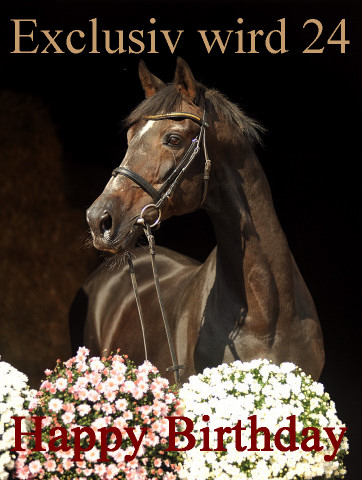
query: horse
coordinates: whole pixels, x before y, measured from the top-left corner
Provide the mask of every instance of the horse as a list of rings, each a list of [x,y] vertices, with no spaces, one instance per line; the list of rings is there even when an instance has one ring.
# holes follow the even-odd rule
[[[165,345],[166,339],[147,249],[135,247],[144,225],[156,224],[172,216],[186,214],[202,207],[209,215],[215,232],[216,246],[203,263],[166,248],[157,247],[157,263],[160,286],[178,361],[182,365],[181,382],[206,368],[237,360],[246,361],[264,357],[275,363],[292,362],[316,379],[320,376],[324,362],[323,338],[315,305],[292,255],[275,211],[268,182],[254,150],[260,136],[261,127],[221,93],[196,81],[190,68],[184,60],[178,58],[173,84],[166,84],[149,71],[142,60],[139,65],[139,76],[146,97],[126,119],[128,148],[121,164],[113,173],[103,192],[86,212],[95,248],[121,256],[131,251],[139,284],[139,297],[144,310],[144,327],[149,359],[164,375],[169,377],[170,353]],[[90,276],[81,289],[73,308],[73,317],[81,315],[84,322],[84,343],[95,356],[119,349],[139,365],[145,358],[142,336],[132,285],[127,266],[112,269],[110,259]],[[190,161],[190,150],[196,142],[197,148]]]

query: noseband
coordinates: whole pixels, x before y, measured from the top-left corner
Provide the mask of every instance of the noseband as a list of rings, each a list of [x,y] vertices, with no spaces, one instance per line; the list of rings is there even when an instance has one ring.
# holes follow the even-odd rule
[[[130,179],[147,193],[153,199],[154,203],[146,205],[141,211],[136,223],[143,224],[145,234],[148,240],[155,286],[168,342],[172,362],[172,366],[166,369],[174,372],[176,384],[180,386],[180,369],[185,368],[178,364],[176,353],[164,306],[160,288],[159,277],[155,260],[156,254],[154,236],[152,235],[151,228],[159,224],[161,219],[161,208],[163,204],[171,195],[189,166],[200,150],[200,143],[203,147],[205,157],[204,178],[204,186],[201,205],[203,204],[206,197],[211,163],[207,153],[205,137],[205,129],[209,126],[205,119],[205,109],[202,118],[193,114],[181,112],[175,112],[167,114],[154,115],[150,115],[143,117],[148,120],[185,119],[192,120],[200,125],[200,130],[198,134],[192,141],[188,149],[177,166],[170,174],[161,187],[157,190],[146,180],[141,176],[129,168],[121,166],[113,170],[112,176],[122,175]],[[143,315],[134,267],[130,254],[127,254],[130,271],[131,279],[141,324],[145,355],[147,360],[147,345],[144,326]],[[156,208],[158,211],[158,218],[151,226],[144,218],[144,214],[148,208]]]

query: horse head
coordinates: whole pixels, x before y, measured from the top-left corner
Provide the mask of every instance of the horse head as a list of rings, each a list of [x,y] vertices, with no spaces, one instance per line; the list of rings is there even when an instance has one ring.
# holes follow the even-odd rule
[[[202,146],[207,125],[204,112],[204,99],[189,67],[180,57],[177,62],[174,83],[167,85],[148,71],[142,60],[139,66],[139,75],[146,98],[130,115],[127,120],[128,130],[127,134],[128,148],[119,168],[115,169],[111,178],[102,193],[87,211],[87,218],[96,248],[112,252],[123,252],[133,248],[142,231],[142,222],[154,224],[173,215],[179,215],[193,211],[199,207],[202,202],[205,167],[205,155]]]

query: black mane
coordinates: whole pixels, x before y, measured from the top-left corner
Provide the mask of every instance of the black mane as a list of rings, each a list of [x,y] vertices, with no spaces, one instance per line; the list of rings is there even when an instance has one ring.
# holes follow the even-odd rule
[[[232,128],[237,128],[237,132],[252,143],[260,143],[260,133],[266,130],[256,121],[247,116],[238,106],[230,101],[222,94],[218,91],[213,89],[208,89],[201,84],[198,84],[198,98],[194,102],[202,108],[206,107],[207,117],[211,122],[214,118],[222,119]],[[146,99],[137,106],[126,119],[124,124],[128,127],[138,122],[144,117],[148,115],[163,114],[177,111],[181,111],[181,105],[184,98],[180,92],[176,89],[174,84],[170,84],[163,88],[150,98]]]

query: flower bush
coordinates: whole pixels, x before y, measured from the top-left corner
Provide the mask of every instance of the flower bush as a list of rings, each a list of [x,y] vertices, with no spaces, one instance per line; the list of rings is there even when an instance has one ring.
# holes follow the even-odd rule
[[[45,416],[42,422],[42,438],[44,451],[31,451],[35,441],[34,437],[23,439],[24,452],[20,452],[16,465],[16,474],[18,479],[90,479],[94,480],[119,479],[139,480],[146,479],[175,479],[180,456],[178,452],[167,452],[168,422],[166,416],[180,413],[180,404],[166,379],[162,378],[155,367],[147,361],[137,368],[124,356],[116,354],[102,359],[98,357],[88,358],[89,351],[82,346],[74,358],[62,363],[58,360],[56,368],[52,371],[46,371],[47,377],[42,384],[35,400],[30,406],[30,415],[35,416]],[[74,461],[75,434],[73,429],[78,427],[90,427],[95,433],[95,445],[90,450],[83,452],[80,461]],[[116,436],[112,433],[107,440],[109,448],[114,450],[107,453],[109,461],[100,461],[102,440],[99,429],[112,426],[122,432],[121,446],[117,449]],[[54,451],[49,448],[50,432],[51,427],[65,427],[67,431],[67,444],[70,448],[68,452],[61,449]],[[135,437],[141,438],[141,427],[147,427],[147,431],[134,459],[127,461],[127,455],[131,456],[135,451],[125,428],[134,428]],[[84,449],[89,445],[89,439],[82,435],[78,438]],[[64,441],[60,438],[56,445],[62,446]]]
[[[9,451],[14,447],[15,432],[14,421],[10,418],[15,415],[20,416],[26,416],[29,402],[36,393],[29,388],[27,382],[28,380],[26,376],[6,362],[0,361],[0,480],[5,480],[9,478],[10,473],[14,467],[14,461],[17,453]],[[24,431],[26,431],[28,425],[24,424]]]
[[[180,478],[190,480],[217,479],[251,479],[266,480],[280,478],[287,480],[338,478],[344,475],[343,457],[348,451],[348,442],[344,436],[337,454],[332,461],[325,461],[324,456],[332,453],[333,449],[323,427],[344,427],[336,415],[335,406],[321,384],[314,381],[293,364],[283,362],[279,367],[266,360],[254,360],[249,363],[236,362],[210,369],[206,368],[202,374],[190,377],[189,382],[183,385],[180,391],[180,397],[185,403],[184,416],[194,420],[195,447],[185,452]],[[250,421],[248,417],[256,415],[258,427],[263,426],[269,428],[271,443],[278,429],[289,425],[286,417],[295,415],[297,444],[301,442],[301,432],[304,427],[314,426],[320,428],[320,440],[323,450],[306,452],[299,448],[295,451],[282,452],[276,449],[272,451],[237,451],[235,444],[235,432],[224,434],[224,443],[227,451],[200,451],[203,440],[202,428],[209,427],[211,449],[217,445],[217,434],[214,430],[219,427],[233,427],[240,420],[247,430],[241,430],[241,445],[250,446]],[[257,447],[264,449],[264,435],[257,435]],[[209,415],[210,420],[206,422],[202,419],[204,415]],[[289,437],[281,437],[287,445]]]

